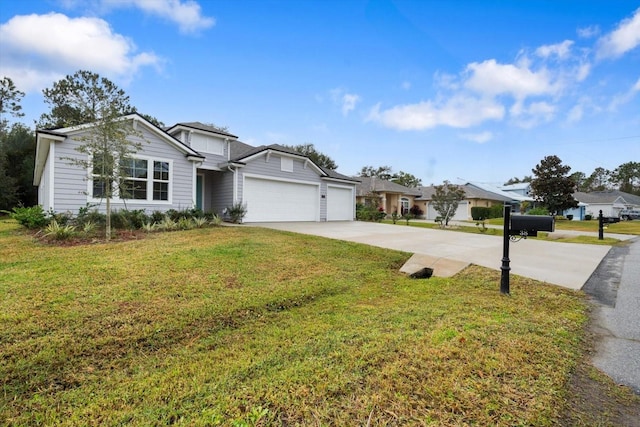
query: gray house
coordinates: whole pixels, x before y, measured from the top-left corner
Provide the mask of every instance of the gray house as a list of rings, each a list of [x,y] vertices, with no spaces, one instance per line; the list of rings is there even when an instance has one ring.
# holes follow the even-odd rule
[[[353,220],[355,215],[355,188],[358,180],[321,167],[305,156],[278,145],[253,147],[238,140],[236,136],[220,129],[197,122],[179,123],[167,129],[160,129],[136,113],[121,118],[131,120],[142,138],[136,136],[142,143],[142,149],[136,154],[131,176],[123,177],[134,182],[136,190],[126,198],[114,197],[111,202],[114,209],[144,209],[149,212],[197,207],[223,216],[227,208],[236,203],[243,203],[247,210],[245,222],[291,221],[324,221]],[[62,129],[37,131],[36,161],[33,184],[38,186],[38,202],[46,210],[76,212],[87,204],[94,205],[101,211],[105,209],[99,186],[94,185],[91,171],[71,164],[68,159],[83,156],[76,149],[81,143],[82,137],[91,131],[92,123]]]

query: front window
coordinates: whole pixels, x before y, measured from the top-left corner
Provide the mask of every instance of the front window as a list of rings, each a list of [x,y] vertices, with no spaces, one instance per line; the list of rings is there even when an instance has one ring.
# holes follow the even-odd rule
[[[102,156],[95,155],[92,159],[92,196],[95,198],[104,198],[108,196],[107,191],[107,182],[111,182],[111,191],[113,191],[113,169],[112,171],[114,159],[112,155]]]
[[[119,188],[113,188],[114,174],[107,173],[109,166],[113,164],[113,156],[110,163],[103,161],[96,156],[93,160],[92,171],[92,179],[88,190],[93,198],[98,199],[107,198],[107,176],[112,185],[111,195],[113,199],[121,199],[143,201],[170,202],[171,162],[152,159],[131,158],[121,161],[120,166]]]
[[[120,190],[121,192],[121,198],[140,200],[147,200],[147,181],[148,177],[147,166],[147,160],[135,159],[128,159],[125,163],[122,171],[124,176],[123,184]]]
[[[167,201],[169,193],[169,163],[160,161],[154,161],[153,186],[153,200],[158,200]]]

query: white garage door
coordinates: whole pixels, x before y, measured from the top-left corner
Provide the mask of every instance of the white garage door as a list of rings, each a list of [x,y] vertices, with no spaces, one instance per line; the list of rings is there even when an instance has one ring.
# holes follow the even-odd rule
[[[459,203],[458,207],[452,219],[457,220],[469,220],[468,207],[468,202],[464,201]],[[428,209],[428,215],[427,219],[434,219],[441,214],[437,213],[433,207],[433,204],[430,203]]]
[[[351,221],[354,217],[355,201],[352,188],[328,186],[327,189],[327,221]]]
[[[310,221],[319,221],[319,185],[297,183],[250,177],[246,177],[244,184],[244,201],[248,210],[243,221],[250,222]]]

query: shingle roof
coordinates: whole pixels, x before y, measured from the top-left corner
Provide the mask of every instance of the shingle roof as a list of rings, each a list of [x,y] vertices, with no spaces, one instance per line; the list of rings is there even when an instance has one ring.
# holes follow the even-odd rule
[[[182,126],[183,127],[210,132],[226,136],[233,138],[237,138],[237,136],[227,132],[219,128],[199,122],[181,122],[183,123],[178,123],[165,130],[168,131],[167,132],[176,127]]]
[[[617,190],[610,190],[606,191],[598,191],[586,193],[584,192],[574,192],[574,198],[580,202],[591,204],[599,203],[606,204],[615,202],[619,198],[623,199],[628,204],[636,205],[640,206],[640,196],[635,195]]]
[[[372,192],[396,193],[400,194],[416,196],[420,196],[421,194],[420,190],[416,188],[411,188],[389,181],[374,177],[358,177],[361,183],[357,185],[357,196],[364,196]]]
[[[494,193],[469,184],[459,186],[465,191],[465,199],[478,199],[499,201],[504,202],[514,200],[510,197],[499,194]],[[416,200],[431,200],[435,192],[435,186],[429,186],[427,187],[421,187],[422,195]]]

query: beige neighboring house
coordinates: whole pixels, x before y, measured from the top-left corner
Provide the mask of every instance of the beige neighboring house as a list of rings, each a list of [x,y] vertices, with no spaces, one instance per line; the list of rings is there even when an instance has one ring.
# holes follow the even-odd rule
[[[364,204],[367,198],[373,198],[377,200],[378,207],[383,209],[387,214],[391,214],[395,212],[401,215],[409,210],[416,204],[415,200],[423,193],[417,188],[409,188],[393,182],[374,177],[358,177],[361,182],[356,185],[356,204]]]
[[[499,194],[479,187],[470,183],[460,186],[465,192],[465,199],[460,202],[456,211],[452,219],[457,220],[472,220],[471,211],[471,207],[490,207],[496,205],[503,205],[506,203],[513,203],[513,197],[507,194]],[[421,196],[415,199],[416,205],[425,212],[425,219],[429,220],[433,220],[441,215],[435,210],[432,198],[435,193],[435,186],[420,187]]]

